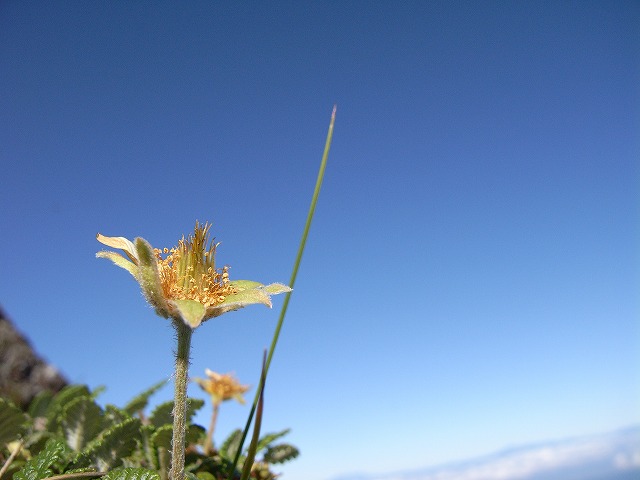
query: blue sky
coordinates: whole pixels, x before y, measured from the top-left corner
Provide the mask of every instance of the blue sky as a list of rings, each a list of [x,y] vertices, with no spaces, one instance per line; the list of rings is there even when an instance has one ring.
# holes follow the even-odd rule
[[[94,256],[100,248],[94,234],[146,238],[155,246],[171,246],[198,221],[213,221],[219,263],[231,265],[231,277],[288,282],[316,176],[333,104],[338,103],[334,140],[317,212],[267,386],[265,430],[293,429],[288,439],[302,450],[301,458],[280,470],[290,479],[325,480],[342,473],[410,469],[481,454],[519,443],[604,431],[640,422],[638,163],[640,114],[640,6],[635,2],[186,2],[3,2],[0,6],[0,155],[3,177],[0,193],[0,303],[40,352],[74,381],[109,387],[102,401],[120,404],[172,372],[173,332],[166,321],[153,315],[129,274]],[[191,374],[200,377],[206,368],[235,373],[243,383],[257,384],[262,351],[269,344],[282,298],[272,310],[255,306],[204,324],[194,335]],[[249,408],[226,403],[221,413],[216,440],[244,423]],[[156,400],[171,398],[169,384]]]

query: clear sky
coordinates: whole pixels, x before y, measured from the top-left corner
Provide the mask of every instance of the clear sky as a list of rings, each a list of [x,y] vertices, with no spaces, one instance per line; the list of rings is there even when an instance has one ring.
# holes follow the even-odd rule
[[[40,352],[74,381],[108,388],[101,401],[120,404],[172,372],[173,333],[167,321],[154,315],[128,273],[93,255],[101,248],[94,235],[144,237],[155,246],[171,246],[198,221],[212,221],[220,263],[231,265],[231,278],[288,282],[316,177],[332,107],[338,105],[334,141],[317,212],[267,386],[265,431],[293,428],[288,440],[300,447],[302,457],[281,469],[289,479],[324,480],[352,471],[377,472],[422,467],[532,441],[605,431],[640,422],[639,240],[640,10],[639,2],[84,2],[0,2],[0,303]],[[262,352],[269,344],[283,298],[275,298],[274,310],[256,306],[208,322],[194,333],[191,374],[202,377],[205,368],[235,373],[243,383],[257,384]],[[245,423],[248,406],[223,405],[216,440]],[[171,398],[171,384],[156,399]]]

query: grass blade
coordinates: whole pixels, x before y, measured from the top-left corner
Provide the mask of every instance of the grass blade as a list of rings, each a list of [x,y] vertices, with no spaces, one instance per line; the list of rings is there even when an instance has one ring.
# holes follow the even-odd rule
[[[293,271],[289,283],[289,287],[293,289],[311,225],[323,180],[332,139],[336,114],[336,107],[334,104],[322,158],[313,195],[299,247],[295,261]],[[284,320],[292,292],[288,292],[285,297],[277,325],[276,326],[264,369],[264,374],[265,380],[274,353]],[[245,440],[253,418],[260,395],[262,385],[259,385],[253,403],[233,464],[228,472],[230,478],[235,469],[242,451],[242,446]]]
[[[242,473],[241,480],[247,480],[250,474],[256,454],[260,436],[260,431],[262,419],[264,403],[264,392],[266,377],[266,351],[265,351],[260,382],[260,386],[259,398],[257,406],[256,415],[252,440],[249,446],[247,457],[244,464]]]

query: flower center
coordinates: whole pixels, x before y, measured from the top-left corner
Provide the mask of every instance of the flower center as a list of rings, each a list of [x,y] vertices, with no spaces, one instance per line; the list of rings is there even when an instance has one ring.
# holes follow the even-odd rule
[[[171,299],[178,300],[187,299],[196,301],[207,307],[222,303],[228,295],[235,293],[234,288],[229,285],[228,266],[216,270],[215,261],[215,252],[217,245],[212,240],[207,249],[210,224],[199,225],[197,221],[194,233],[187,238],[183,238],[179,241],[178,246],[171,249],[154,249],[158,264],[159,274],[164,296]],[[162,254],[167,255],[163,259]]]

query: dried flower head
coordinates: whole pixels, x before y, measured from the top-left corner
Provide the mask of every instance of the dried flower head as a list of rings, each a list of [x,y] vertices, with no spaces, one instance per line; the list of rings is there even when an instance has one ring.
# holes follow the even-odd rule
[[[173,249],[154,249],[144,238],[136,238],[134,242],[122,237],[108,237],[98,234],[97,240],[107,246],[123,250],[127,258],[113,251],[99,251],[96,256],[109,259],[132,274],[139,283],[146,298],[160,316],[184,322],[193,328],[199,326],[203,321],[246,306],[259,303],[271,307],[270,295],[289,292],[290,288],[281,284],[264,285],[258,282],[243,280],[229,281],[228,267],[216,268],[215,255],[218,244],[209,241],[210,224],[201,225],[196,221],[194,233],[187,238],[183,237]]]
[[[200,385],[203,390],[211,395],[212,403],[219,406],[222,402],[233,399],[237,400],[240,403],[244,405],[245,401],[242,395],[249,390],[249,386],[240,384],[232,374],[221,374],[214,372],[209,369],[204,369],[208,379],[194,378],[193,380]]]

